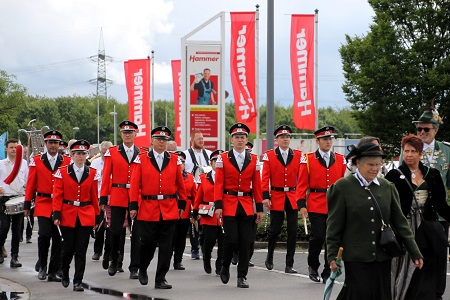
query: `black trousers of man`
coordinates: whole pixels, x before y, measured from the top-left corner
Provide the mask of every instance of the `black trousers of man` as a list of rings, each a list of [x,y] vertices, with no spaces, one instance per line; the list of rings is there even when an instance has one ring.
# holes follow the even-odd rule
[[[76,258],[75,259],[75,271],[73,279],[74,284],[78,283],[82,283],[83,278],[85,270],[86,262],[86,253],[88,248],[89,242],[90,234],[92,230],[92,226],[82,226],[78,217],[74,228],[64,226],[60,226],[62,234],[64,238],[64,242],[62,242],[61,261],[61,267],[63,275],[63,279],[69,280],[69,273],[70,265],[72,261],[72,257]]]
[[[153,259],[156,248],[158,245],[158,257],[157,268],[155,276],[155,283],[157,284],[166,281],[165,277],[170,267],[170,263],[173,251],[173,237],[175,230],[176,220],[170,220],[164,221],[161,216],[159,222],[144,221],[140,221],[141,233],[140,262],[140,272],[146,272],[151,261]]]
[[[249,256],[250,244],[252,240],[252,222],[254,222],[254,215],[248,216],[239,202],[235,216],[223,216],[223,225],[225,233],[224,238],[224,251],[223,270],[228,271],[233,257],[233,253],[234,249],[239,249],[239,261],[237,269],[237,278],[246,278],[248,271]]]
[[[189,228],[191,224],[189,219],[180,219],[176,221],[176,222],[173,245],[174,257],[174,264],[181,263],[186,244],[186,239],[188,231]]]
[[[40,268],[45,269],[47,268],[48,256],[48,251],[50,247],[50,240],[51,242],[51,247],[50,260],[48,268],[48,274],[52,274],[57,272],[61,266],[61,238],[59,232],[57,228],[54,224],[52,219],[50,218],[39,216],[38,219],[38,253]]]
[[[110,258],[113,264],[117,265],[119,256],[121,236],[127,208],[123,207],[111,206],[110,234],[111,235],[110,242],[111,247]],[[139,262],[139,221],[135,220],[132,227],[130,242],[131,242],[130,252],[130,259],[129,272],[137,272],[139,268],[140,263]],[[133,224],[129,221],[130,226]]]
[[[11,227],[12,236],[11,239],[11,256],[17,256],[19,252],[20,234],[20,230],[22,222],[24,217],[23,213],[12,215],[6,215],[0,207],[0,249],[4,246],[10,227]],[[12,197],[0,197],[0,206],[3,206],[5,202],[9,200]]]
[[[296,241],[298,222],[298,209],[293,209],[287,196],[284,204],[284,211],[280,211],[270,210],[270,220],[271,220],[268,233],[268,259],[273,259],[273,255],[279,235],[281,232],[284,219],[286,213],[287,225],[287,232],[288,236],[287,241],[286,267],[293,267],[294,261],[294,257],[296,245]]]
[[[203,260],[211,260],[212,254],[213,249],[217,241],[218,248],[217,251],[217,257],[215,265],[216,273],[218,275],[222,266],[224,254],[224,235],[220,226],[203,225],[203,247],[202,245]]]
[[[446,289],[447,269],[448,253],[450,252],[446,249],[445,253],[440,253],[438,257],[439,263],[437,266],[437,271],[438,273],[437,278],[436,299],[442,299],[443,294],[444,294]],[[446,238],[447,236],[448,238],[449,228],[449,223],[445,221],[440,221],[440,222],[444,228]]]
[[[322,278],[328,278],[330,274],[330,270],[329,263],[327,260],[327,252],[325,243],[326,231],[326,221],[328,216],[327,214],[313,213],[308,213],[309,218],[311,225],[311,233],[309,242],[308,257],[308,265],[316,271],[320,266],[319,257],[323,246],[325,245],[324,264],[324,269],[321,275]]]

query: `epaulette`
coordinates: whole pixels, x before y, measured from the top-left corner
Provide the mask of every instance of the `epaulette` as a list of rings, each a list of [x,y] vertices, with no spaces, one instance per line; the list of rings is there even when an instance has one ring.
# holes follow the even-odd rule
[[[450,147],[450,143],[445,141],[442,141],[443,144],[449,147]]]
[[[57,171],[53,176],[57,178],[62,178],[61,172],[59,168]]]
[[[94,181],[98,181],[101,180],[102,176],[101,177],[101,172],[98,172],[97,170],[95,177],[94,176]]]
[[[216,161],[216,168],[223,168],[223,164],[222,155],[219,155]]]
[[[104,155],[105,157],[110,156],[111,156],[111,154],[109,148],[108,148]]]
[[[140,164],[141,162],[140,157],[141,156],[137,155],[133,162],[134,163]]]

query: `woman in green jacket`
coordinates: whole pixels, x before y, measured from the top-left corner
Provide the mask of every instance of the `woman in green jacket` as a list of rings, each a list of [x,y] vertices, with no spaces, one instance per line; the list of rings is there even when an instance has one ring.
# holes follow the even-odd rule
[[[355,174],[344,177],[331,186],[327,194],[328,208],[327,232],[326,241],[331,271],[337,271],[335,260],[339,247],[344,247],[343,258],[345,269],[345,285],[337,299],[361,299],[368,300],[391,299],[391,258],[379,244],[382,223],[372,198],[372,193],[381,210],[385,223],[391,224],[414,262],[414,267],[423,268],[423,257],[418,248],[406,219],[403,214],[399,204],[399,196],[394,185],[383,178],[377,177],[385,156],[377,145],[366,144],[352,150],[352,163],[358,167]]]

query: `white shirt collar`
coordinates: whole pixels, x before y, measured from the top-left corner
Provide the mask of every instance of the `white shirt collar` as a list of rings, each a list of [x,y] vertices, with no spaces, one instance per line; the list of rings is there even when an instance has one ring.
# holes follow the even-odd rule
[[[84,171],[84,165],[80,168],[78,168],[74,163],[73,165],[75,173],[76,171],[77,173],[79,169],[80,170],[82,174]]]
[[[155,158],[159,157],[158,156],[158,155],[162,155],[164,158],[164,152],[163,152],[160,154],[153,149],[152,150]]]
[[[323,158],[325,153],[329,153],[328,154],[331,159],[331,153],[330,152],[332,151],[325,152],[323,151],[319,148],[318,150],[322,158]]]
[[[376,185],[380,186],[380,184],[376,176],[372,182],[367,182],[363,176],[360,173],[358,168],[356,168],[356,172],[352,175],[356,178],[357,178],[361,185],[362,186],[368,186],[372,183],[376,184]]]
[[[435,143],[434,139],[430,144],[424,143],[423,148],[424,150],[429,149],[435,150],[434,149]]]
[[[234,148],[233,150],[234,155],[237,161],[238,159],[238,155],[241,154],[244,156],[245,159],[245,148],[241,153],[237,152]]]
[[[278,147],[281,155],[283,155],[284,152],[286,155],[287,157],[289,153],[289,148],[286,150],[284,150],[280,147]]]
[[[51,158],[55,158],[55,161],[57,157],[57,153],[55,156],[52,156],[48,153],[50,152],[46,152],[48,160],[49,160],[50,162]]]
[[[131,151],[134,155],[134,143],[131,147],[127,147],[124,143],[123,146],[126,152],[128,152],[128,150],[132,150]]]

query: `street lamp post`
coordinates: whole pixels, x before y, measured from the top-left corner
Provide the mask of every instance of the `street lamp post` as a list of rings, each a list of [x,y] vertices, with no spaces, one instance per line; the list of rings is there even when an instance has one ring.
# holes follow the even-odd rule
[[[114,104],[114,111],[109,113],[111,114],[109,115],[113,115],[114,119],[114,145],[117,145],[117,116],[116,107]]]
[[[76,132],[79,131],[80,128],[78,127],[73,127],[73,138],[74,140],[76,136]]]

